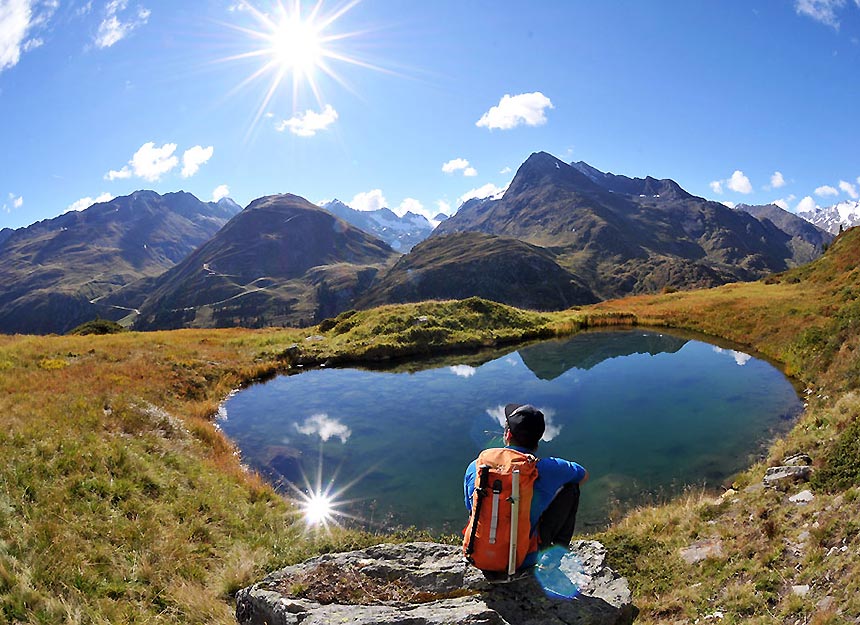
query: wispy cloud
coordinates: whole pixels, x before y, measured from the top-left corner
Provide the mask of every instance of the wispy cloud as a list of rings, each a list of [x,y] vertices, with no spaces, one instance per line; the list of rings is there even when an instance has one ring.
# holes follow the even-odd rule
[[[466,378],[470,378],[475,375],[477,370],[475,367],[467,365],[455,365],[449,367],[449,370],[455,375],[459,377]]]
[[[779,171],[775,171],[772,175],[770,181],[770,188],[775,189],[782,188],[786,183],[782,173]]]
[[[22,208],[24,201],[23,196],[17,195],[13,193],[8,193],[8,202],[4,202],[2,206],[2,211],[8,214],[14,209]]]
[[[500,187],[492,183],[488,183],[479,187],[469,190],[458,198],[458,206],[471,199],[482,199],[496,196],[500,196],[507,190],[507,185],[504,187]]]
[[[183,166],[181,173],[183,178],[189,178],[198,172],[200,167],[208,161],[212,157],[214,150],[213,146],[204,147],[197,145],[185,151],[182,158]]]
[[[820,197],[831,197],[839,195],[839,191],[835,187],[828,185],[823,185],[815,189],[814,194]]]
[[[128,10],[128,0],[112,0],[105,5],[103,20],[99,25],[94,42],[98,48],[107,48],[113,46],[141,26],[146,24],[151,14],[150,10],[140,6]]]
[[[858,194],[857,187],[853,184],[846,181],[840,180],[839,185],[839,189],[853,199],[858,199]]]
[[[323,111],[318,113],[312,110],[308,110],[301,114],[298,114],[289,119],[281,121],[275,126],[277,131],[281,132],[288,130],[295,135],[303,137],[312,137],[318,132],[326,129],[334,123],[338,118],[338,112],[330,105],[326,105]]]
[[[42,46],[45,41],[37,35],[41,29],[45,27],[58,8],[59,4],[58,0],[6,0],[0,3],[0,72],[17,65],[20,60],[21,55]]]
[[[514,128],[521,125],[534,126],[545,124],[547,120],[545,110],[553,108],[551,100],[539,91],[512,96],[507,94],[502,97],[498,105],[492,107],[476,122],[476,126],[491,129],[500,129],[505,130]]]
[[[839,12],[846,7],[847,0],[795,0],[795,9],[797,14],[805,16],[838,30],[840,26]],[[855,4],[860,8],[860,1],[854,0]]]

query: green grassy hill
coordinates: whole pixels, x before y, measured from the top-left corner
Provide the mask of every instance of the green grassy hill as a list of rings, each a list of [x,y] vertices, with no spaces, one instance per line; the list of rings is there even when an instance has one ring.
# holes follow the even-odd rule
[[[0,614],[6,623],[233,623],[231,594],[266,571],[322,552],[365,545],[389,538],[351,531],[309,535],[293,510],[271,488],[243,470],[233,449],[211,422],[220,400],[232,389],[301,364],[392,359],[571,333],[584,326],[638,323],[690,328],[743,343],[781,362],[808,388],[809,408],[790,434],[773,445],[768,459],[735,478],[736,491],[716,502],[714,493],[693,493],[666,505],[634,511],[600,536],[609,546],[612,563],[631,579],[643,622],[768,622],[850,623],[860,615],[860,515],[857,511],[860,445],[860,332],[860,269],[860,228],[842,234],[821,260],[762,282],[609,302],[592,307],[553,313],[527,312],[478,299],[400,305],[344,314],[308,330],[195,330],[58,337],[0,336]],[[805,506],[787,501],[788,494],[757,488],[765,468],[795,451],[809,452],[817,469],[810,486],[816,498]],[[681,558],[681,549],[705,539],[721,542],[721,555],[690,565]]]

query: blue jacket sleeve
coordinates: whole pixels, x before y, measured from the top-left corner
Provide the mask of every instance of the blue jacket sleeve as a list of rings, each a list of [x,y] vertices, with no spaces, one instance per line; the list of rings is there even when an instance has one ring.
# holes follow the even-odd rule
[[[475,486],[476,470],[476,461],[472,461],[466,470],[464,478],[464,492],[465,504],[467,511],[471,513],[472,503],[472,497]]]

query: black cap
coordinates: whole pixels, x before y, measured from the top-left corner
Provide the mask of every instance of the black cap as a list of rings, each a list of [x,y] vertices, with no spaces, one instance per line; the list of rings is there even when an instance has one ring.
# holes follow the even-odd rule
[[[545,430],[545,422],[543,413],[532,405],[511,403],[505,406],[504,411],[508,428],[516,442],[525,447],[532,449],[536,448]]]

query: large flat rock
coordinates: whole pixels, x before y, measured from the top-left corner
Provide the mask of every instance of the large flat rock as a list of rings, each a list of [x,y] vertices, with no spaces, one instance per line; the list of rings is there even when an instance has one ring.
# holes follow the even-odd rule
[[[637,614],[627,582],[605,564],[606,552],[602,544],[592,541],[576,541],[559,566],[568,582],[566,588],[578,587],[579,591],[573,598],[560,598],[547,592],[535,576],[529,575],[508,584],[489,584],[480,572],[464,562],[459,547],[432,543],[383,544],[359,551],[324,555],[272,573],[263,580],[238,592],[236,616],[240,625],[317,625],[336,623],[368,625],[438,625],[460,623],[495,625],[574,625],[621,625],[631,623]],[[309,578],[315,584],[330,579],[333,596],[317,601],[307,591]],[[391,588],[401,594],[392,598],[383,591]],[[350,584],[340,583],[341,574],[350,578]],[[383,599],[370,599],[375,594]]]

